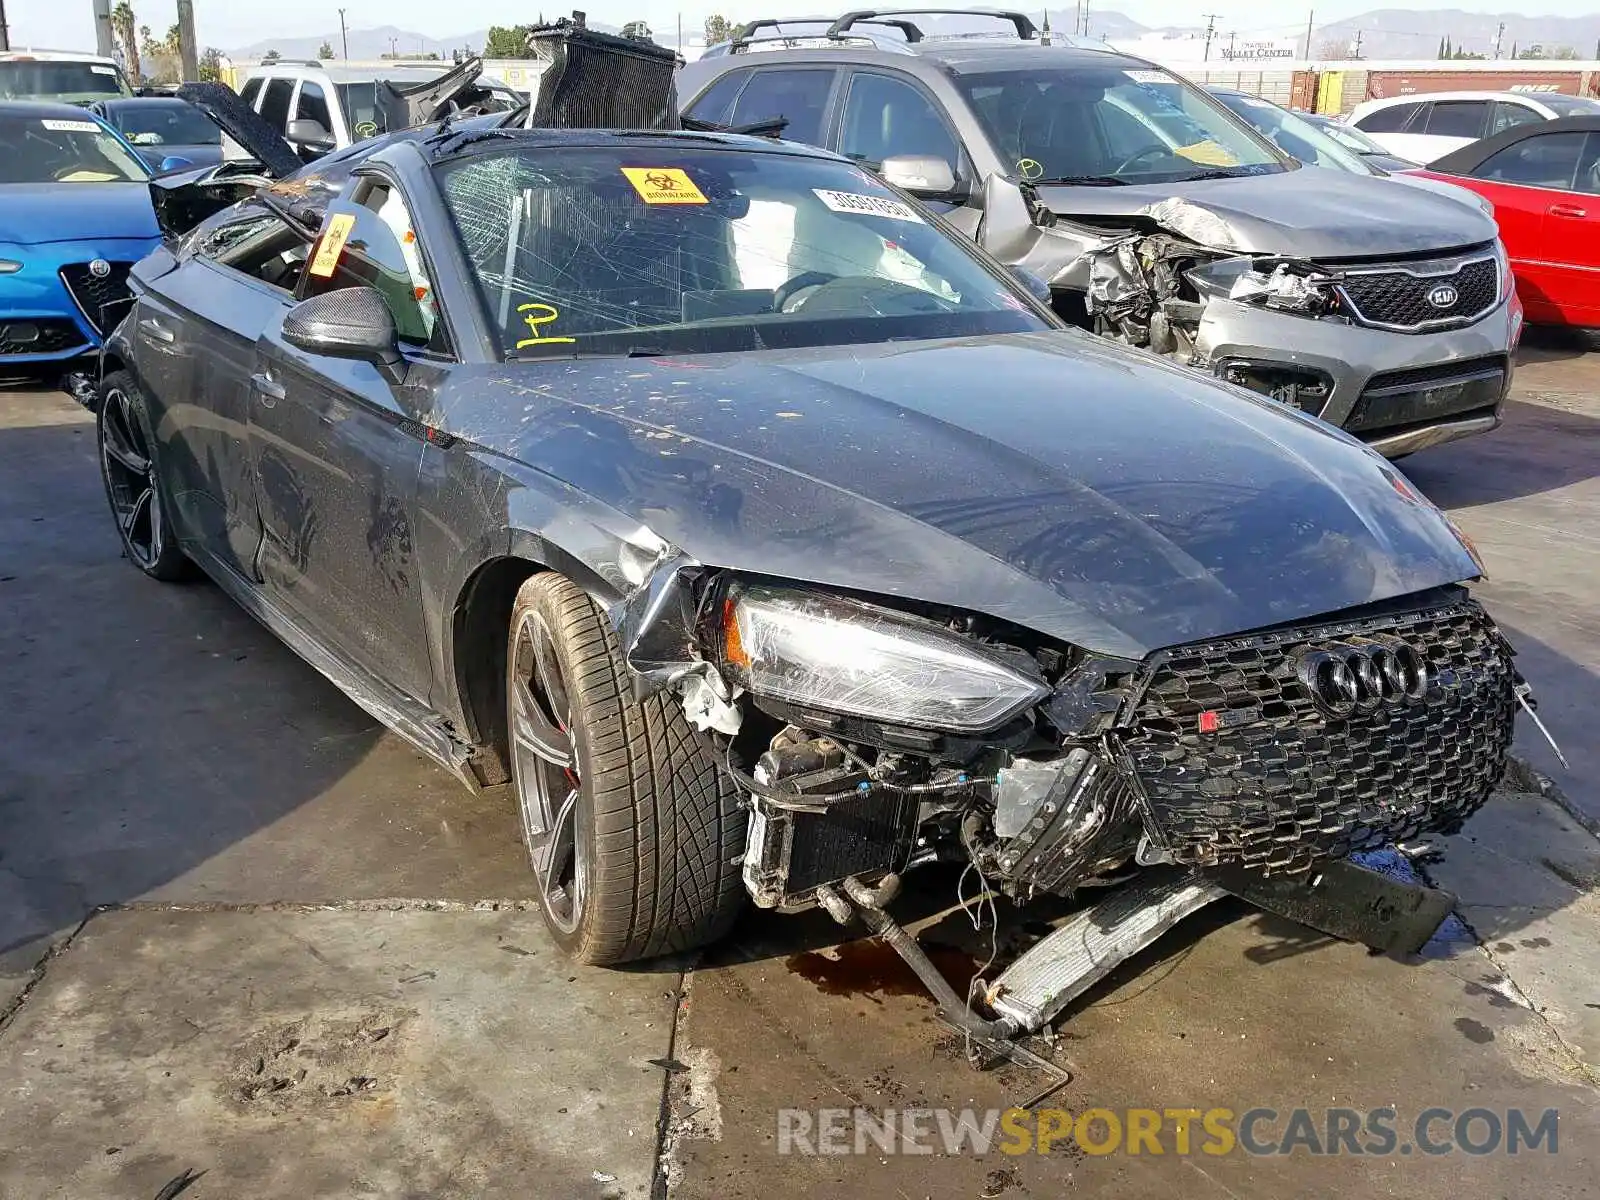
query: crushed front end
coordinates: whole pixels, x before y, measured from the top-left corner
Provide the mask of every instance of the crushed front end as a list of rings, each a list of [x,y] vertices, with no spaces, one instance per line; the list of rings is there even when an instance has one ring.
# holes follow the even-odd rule
[[[1306,874],[1322,862],[1420,835],[1454,831],[1483,804],[1504,771],[1516,704],[1511,650],[1483,609],[1457,590],[1404,605],[1159,651],[1140,663],[1077,653],[995,629],[967,628],[817,593],[736,587],[716,601],[716,641],[739,729],[720,751],[729,767],[748,754],[752,820],[745,879],[756,902],[779,909],[808,906],[820,885],[940,858],[972,862],[989,880],[1022,900],[1037,892],[1064,893],[1130,865],[1239,866],[1266,874]],[[907,640],[923,658],[893,663],[870,643],[877,636]],[[970,661],[940,643],[966,640]],[[786,626],[764,624],[773,611]]]
[[[1111,340],[1152,351],[1341,427],[1390,458],[1495,428],[1509,387],[1524,318],[1504,248],[1498,239],[1439,249],[1383,253],[1297,252],[1297,237],[1284,232],[1280,249],[1250,249],[1245,232],[1198,200],[1177,195],[1113,215],[1080,216],[1050,207],[1083,200],[1067,188],[1031,189],[995,180],[985,197],[995,207],[978,234],[987,249],[1049,281],[1059,315]]]
[[[937,859],[966,864],[1016,902],[1155,873],[1168,891],[1128,914],[1159,934],[1162,918],[1229,890],[1311,887],[1355,852],[1455,830],[1484,804],[1505,770],[1518,695],[1511,649],[1486,612],[1458,586],[1332,616],[1160,650],[1138,661],[1096,656],[984,618],[757,583],[691,569],[648,601],[656,623],[629,653],[691,641],[699,657],[655,676],[676,686],[711,755],[748,796],[750,819],[743,879],[756,904],[790,912],[821,904],[843,922],[859,910],[879,934],[906,936],[881,910],[902,872]],[[1424,940],[1444,913],[1432,910]]]

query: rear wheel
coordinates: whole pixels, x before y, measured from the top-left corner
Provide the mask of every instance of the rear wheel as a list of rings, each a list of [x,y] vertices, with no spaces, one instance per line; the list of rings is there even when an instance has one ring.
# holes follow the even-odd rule
[[[102,387],[97,418],[97,439],[104,485],[126,557],[147,576],[164,581],[183,579],[192,569],[181,549],[162,496],[154,452],[154,441],[142,396],[126,371],[109,374]]]
[[[636,702],[614,631],[590,598],[565,577],[542,573],[529,579],[519,591],[511,619],[507,652],[507,710],[512,779],[543,914],[553,936],[566,952],[586,963],[609,964],[684,950],[712,941],[727,929],[743,905],[739,865],[746,820],[733,787],[699,752],[682,711],[670,694]]]

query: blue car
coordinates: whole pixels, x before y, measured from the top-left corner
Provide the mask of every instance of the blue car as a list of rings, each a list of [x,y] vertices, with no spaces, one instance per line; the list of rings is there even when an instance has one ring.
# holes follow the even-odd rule
[[[0,374],[57,377],[88,366],[90,358],[127,309],[129,268],[159,244],[160,238],[147,183],[152,174],[130,145],[105,123],[79,107],[53,103],[0,101]]]

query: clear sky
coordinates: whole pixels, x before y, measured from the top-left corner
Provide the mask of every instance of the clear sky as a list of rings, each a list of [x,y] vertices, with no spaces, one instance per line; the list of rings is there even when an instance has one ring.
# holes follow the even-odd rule
[[[736,21],[758,16],[835,11],[798,4],[789,9],[776,0],[754,6],[747,0],[734,3],[700,0],[692,7],[665,0],[575,0],[565,5],[558,1],[456,0],[444,5],[431,0],[344,0],[351,29],[391,25],[439,39],[532,18],[541,7],[551,19],[573,7],[583,7],[593,20],[616,24],[641,17],[662,33],[673,28],[681,11],[686,31],[695,28],[709,12],[719,11]],[[264,38],[318,35],[338,31],[337,3],[332,0],[280,0],[258,5],[225,4],[220,0],[195,0],[197,31],[201,46],[238,47]],[[1315,7],[1318,24],[1389,6],[1423,9],[1458,8],[1489,12],[1507,10],[1510,4],[1474,4],[1467,0],[1304,0],[1297,6],[1265,6],[1258,0],[1209,0],[1204,7],[1238,28],[1261,29],[1280,21],[1286,27],[1303,25],[1306,9]],[[94,49],[91,0],[8,0],[12,47]],[[1146,25],[1195,24],[1197,5],[1171,0],[1110,0],[1104,7],[1125,12]],[[159,32],[175,22],[174,0],[133,0],[137,21]],[[1536,0],[1540,14],[1575,16],[1595,11],[1598,0]],[[1072,7],[1059,1],[1051,7]]]

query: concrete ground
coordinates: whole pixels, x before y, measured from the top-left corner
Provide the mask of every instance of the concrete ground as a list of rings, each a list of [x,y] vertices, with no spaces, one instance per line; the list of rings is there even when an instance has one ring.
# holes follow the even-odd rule
[[[1527,753],[1565,789],[1568,808],[1529,792],[1502,794],[1427,871],[1461,896],[1460,917],[1419,962],[1398,963],[1228,903],[1208,909],[1075,1004],[1055,1050],[1074,1076],[1050,1106],[1267,1109],[1394,1106],[1403,1142],[1425,1108],[1560,1109],[1558,1154],[1349,1157],[1084,1154],[1062,1142],[1050,1155],[780,1157],[775,1140],[780,1108],[1007,1107],[1046,1086],[1034,1070],[975,1071],[896,959],[820,920],[753,915],[691,971],[672,961],[621,972],[577,969],[558,957],[529,906],[514,815],[504,796],[473,797],[380,728],[207,585],[157,587],[120,562],[99,484],[87,415],[57,395],[0,392],[0,725],[0,1197],[311,1196],[738,1196],[1110,1196],[1589,1196],[1598,1190],[1600,846],[1578,823],[1600,815],[1589,713],[1600,704],[1600,612],[1599,354],[1548,339],[1529,349],[1504,430],[1407,460],[1408,475],[1450,510],[1487,558],[1492,579],[1480,592],[1508,627],[1575,771],[1564,776],[1523,728]],[[904,902],[951,971],[967,974],[991,949],[952,908],[956,877],[932,872]],[[1042,930],[1002,910],[1001,953],[1012,953]]]

